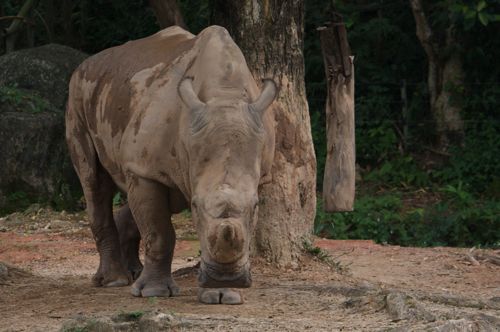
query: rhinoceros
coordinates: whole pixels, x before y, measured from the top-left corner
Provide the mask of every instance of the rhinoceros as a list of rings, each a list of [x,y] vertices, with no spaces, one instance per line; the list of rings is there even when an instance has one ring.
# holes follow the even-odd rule
[[[92,231],[100,257],[99,267],[92,279],[94,285],[111,287],[132,284],[131,293],[135,296],[173,296],[180,292],[171,276],[171,265],[176,238],[170,215],[190,207],[200,241],[201,257],[198,281],[201,290],[200,301],[210,303],[239,303],[242,299],[227,288],[245,288],[251,285],[249,246],[258,213],[258,186],[269,181],[274,151],[274,116],[270,106],[277,95],[277,87],[272,79],[263,80],[261,92],[251,73],[241,51],[224,28],[213,26],[205,29],[196,36],[178,27],[170,27],[148,37],[105,50],[85,60],[72,75],[66,114],[66,137],[71,158],[83,188]],[[112,201],[117,189],[127,195],[128,204],[118,214],[116,224],[113,216]],[[138,256],[139,238],[144,242],[145,256],[143,269]]]

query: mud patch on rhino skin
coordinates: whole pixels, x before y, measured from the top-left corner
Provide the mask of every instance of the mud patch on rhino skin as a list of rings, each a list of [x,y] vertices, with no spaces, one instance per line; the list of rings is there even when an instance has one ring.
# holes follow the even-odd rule
[[[143,159],[147,159],[148,155],[149,155],[148,152],[146,148],[143,148],[141,152],[140,158],[141,157]]]
[[[146,78],[144,82],[144,88],[148,88],[153,84],[156,80],[158,85],[165,85],[168,81],[167,73],[170,68],[170,66],[165,64],[166,63],[159,63],[159,64],[151,68],[150,69],[149,77]],[[137,74],[136,74],[133,79],[134,79]]]

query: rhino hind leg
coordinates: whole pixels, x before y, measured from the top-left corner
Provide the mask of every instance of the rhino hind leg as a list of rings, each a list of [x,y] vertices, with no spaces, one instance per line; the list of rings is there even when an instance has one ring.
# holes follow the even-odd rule
[[[68,141],[68,145],[71,157],[76,170],[81,182],[85,198],[92,231],[100,257],[100,261],[98,269],[92,280],[95,286],[115,287],[128,285],[132,279],[122,263],[118,233],[113,219],[112,206],[112,200],[116,187],[110,176],[102,166],[99,161],[90,136],[86,133],[73,137]]]
[[[172,278],[171,271],[171,267],[175,243],[175,232],[171,220],[171,213],[169,209],[169,199],[168,189],[159,183],[146,179],[130,175],[129,180],[128,202],[144,243],[145,253],[144,268],[140,276],[133,284],[131,290],[132,295],[145,297],[162,296],[168,297],[178,295],[179,289]]]
[[[125,265],[131,274],[133,279],[136,280],[140,275],[143,269],[143,266],[139,257],[139,247],[141,238],[139,231],[128,204],[128,203],[123,206],[115,213],[114,218],[119,235],[120,244],[124,267]]]
[[[228,304],[232,305],[237,304],[243,304],[243,297],[240,291],[227,288],[199,288],[198,297],[199,302],[206,304]]]

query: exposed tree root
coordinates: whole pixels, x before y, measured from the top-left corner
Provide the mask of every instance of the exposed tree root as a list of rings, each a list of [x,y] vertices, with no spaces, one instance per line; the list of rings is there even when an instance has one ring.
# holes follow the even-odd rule
[[[479,250],[474,247],[472,247],[466,254],[466,258],[474,265],[476,266],[480,265],[480,261],[485,263],[489,262],[493,264],[498,265],[500,266],[500,251],[495,251],[494,254],[488,254],[483,251],[485,250]]]

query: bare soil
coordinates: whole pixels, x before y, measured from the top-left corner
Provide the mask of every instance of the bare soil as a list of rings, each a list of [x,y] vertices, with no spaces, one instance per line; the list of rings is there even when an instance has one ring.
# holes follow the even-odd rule
[[[468,248],[409,248],[379,245],[369,241],[347,241],[316,239],[314,244],[330,254],[327,258],[305,253],[299,264],[278,270],[258,258],[253,261],[254,287],[242,291],[246,302],[235,306],[199,304],[197,298],[196,269],[191,269],[197,262],[199,246],[187,215],[176,215],[174,219],[178,237],[173,268],[188,272],[176,278],[182,294],[174,298],[133,298],[127,288],[95,288],[90,285],[90,278],[97,268],[98,258],[85,213],[60,213],[34,206],[23,213],[16,213],[0,219],[0,301],[0,331],[154,331],[158,330],[201,331],[205,330],[226,331],[429,331],[500,331],[500,266],[487,257],[498,257],[498,251],[478,250],[471,254]]]

